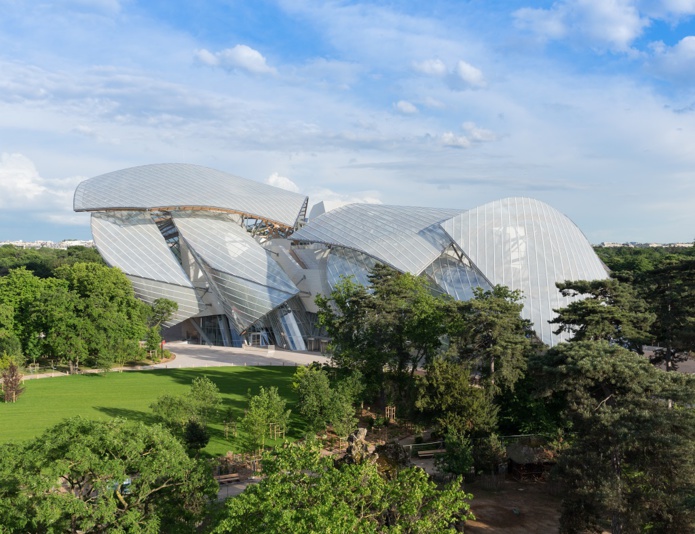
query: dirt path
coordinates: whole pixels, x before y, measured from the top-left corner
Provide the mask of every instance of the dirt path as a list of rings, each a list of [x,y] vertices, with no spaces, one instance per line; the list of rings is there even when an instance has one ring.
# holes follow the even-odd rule
[[[503,484],[501,491],[489,491],[482,488],[476,483],[466,486],[466,491],[474,494],[471,508],[476,517],[475,521],[466,522],[465,532],[469,534],[550,534],[558,532],[560,511],[560,498],[547,494],[544,484],[532,483],[522,483],[509,480]]]

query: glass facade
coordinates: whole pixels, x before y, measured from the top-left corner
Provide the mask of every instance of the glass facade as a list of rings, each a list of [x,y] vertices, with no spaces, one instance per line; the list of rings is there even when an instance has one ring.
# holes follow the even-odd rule
[[[468,210],[353,204],[325,212],[283,240],[306,213],[307,197],[203,167],[179,164],[137,166],[83,181],[76,190],[74,203],[76,211],[92,211],[91,227],[96,246],[108,264],[122,269],[132,282],[136,295],[147,303],[163,297],[176,301],[180,309],[169,325],[191,318],[202,339],[207,335],[215,344],[238,345],[243,337],[247,343],[272,344],[293,350],[304,350],[308,341],[313,347],[317,332],[313,299],[332,290],[343,277],[353,277],[357,283],[368,285],[368,273],[378,262],[428,279],[434,289],[460,300],[470,299],[476,286],[488,289],[497,283],[524,292],[523,316],[531,321],[539,338],[549,346],[567,338],[554,335],[548,321],[555,317],[554,309],[566,306],[574,299],[562,296],[554,284],[567,280],[591,280],[607,278],[606,270],[579,229],[567,217],[542,202],[526,198],[507,198]]]
[[[591,280],[608,278],[608,274],[583,234],[569,219],[553,208],[537,200],[526,198],[507,198],[487,204],[460,214],[443,223],[442,226],[461,250],[492,284],[499,284],[524,292],[524,306],[522,315],[533,323],[535,330],[543,342],[551,346],[568,337],[553,334],[553,326],[547,323],[557,315],[553,310],[566,306],[574,299],[562,296],[554,284],[568,280]]]

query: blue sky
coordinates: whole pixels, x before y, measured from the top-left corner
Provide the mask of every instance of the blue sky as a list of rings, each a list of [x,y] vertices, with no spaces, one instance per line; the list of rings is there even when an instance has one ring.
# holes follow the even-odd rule
[[[81,179],[145,163],[182,162],[199,164],[305,193],[311,200],[362,201],[465,209],[506,196],[529,196],[549,203],[573,219],[591,241],[693,241],[695,230],[695,0],[560,0],[555,2],[464,0],[344,2],[297,0],[168,0],[0,0],[0,240],[89,238],[88,215],[72,213],[72,192]]]

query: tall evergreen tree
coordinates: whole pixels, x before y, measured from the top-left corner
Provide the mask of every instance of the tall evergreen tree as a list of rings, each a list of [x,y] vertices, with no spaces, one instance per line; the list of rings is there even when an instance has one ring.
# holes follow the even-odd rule
[[[599,532],[608,527],[613,534],[649,531],[662,533],[695,531],[695,426],[695,377],[661,371],[637,354],[605,341],[580,341],[558,345],[534,361],[542,370],[539,383],[547,395],[561,396],[567,408],[566,414],[573,433],[570,448],[560,456],[557,472],[567,485],[568,493],[562,504],[561,531],[566,533]]]
[[[637,295],[637,291],[632,285],[612,279],[588,281],[570,281],[556,284],[563,296],[570,297],[582,296],[582,299],[571,302],[567,307],[554,310],[558,315],[549,323],[558,325],[555,335],[564,332],[572,334],[574,341],[591,341],[604,340],[616,343],[636,352],[642,353],[642,346],[650,341],[649,329],[655,319],[654,313],[649,312],[647,303]]]

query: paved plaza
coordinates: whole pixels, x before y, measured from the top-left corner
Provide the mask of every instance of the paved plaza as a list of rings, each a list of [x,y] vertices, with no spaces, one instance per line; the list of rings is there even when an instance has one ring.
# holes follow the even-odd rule
[[[165,348],[177,357],[172,361],[151,366],[155,368],[180,368],[226,366],[234,365],[245,366],[257,366],[280,365],[290,366],[307,365],[313,362],[328,363],[330,359],[316,352],[296,352],[276,349],[256,348],[248,347],[240,348],[189,344],[185,342],[171,342],[165,344]]]

